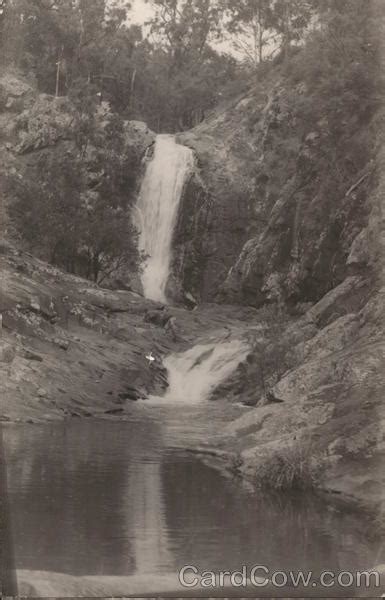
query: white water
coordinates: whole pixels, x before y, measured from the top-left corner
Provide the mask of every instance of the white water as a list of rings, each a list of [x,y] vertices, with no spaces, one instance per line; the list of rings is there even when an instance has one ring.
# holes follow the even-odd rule
[[[172,236],[177,216],[178,207],[184,184],[193,166],[193,154],[190,148],[177,144],[174,137],[169,135],[157,135],[153,157],[147,166],[141,187],[134,220],[134,224],[140,232],[139,241],[139,248],[147,257],[142,276],[142,283],[145,297],[157,301],[166,302],[166,295],[165,291],[170,269]]]
[[[169,386],[164,396],[159,400],[166,403],[171,402],[194,404],[206,401],[216,387],[226,379],[236,368],[245,357],[248,351],[247,345],[237,339],[228,342],[204,344],[197,345],[183,353],[169,355],[162,363],[167,369]]]

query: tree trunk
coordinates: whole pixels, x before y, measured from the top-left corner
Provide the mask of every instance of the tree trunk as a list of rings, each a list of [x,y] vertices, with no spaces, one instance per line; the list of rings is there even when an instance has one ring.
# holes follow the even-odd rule
[[[55,97],[58,97],[59,95],[60,79],[60,75],[61,65],[63,52],[63,48],[62,46],[61,51],[58,57],[56,73],[56,78],[55,93]]]
[[[258,7],[257,17],[258,21],[258,59],[259,63],[262,63],[263,59],[263,25],[262,20],[261,9],[262,8]]]
[[[99,254],[94,254],[92,260],[92,264],[93,280],[96,284],[97,283],[100,271],[100,265]]]
[[[289,54],[290,38],[290,8],[288,2],[285,2],[283,32],[283,52],[284,62],[286,62],[288,58]]]

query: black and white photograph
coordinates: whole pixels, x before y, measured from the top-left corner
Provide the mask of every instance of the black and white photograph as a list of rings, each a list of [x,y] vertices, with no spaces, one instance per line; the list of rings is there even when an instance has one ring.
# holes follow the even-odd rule
[[[2,598],[181,598],[375,598],[385,596],[385,281],[385,0],[0,0],[0,587]]]

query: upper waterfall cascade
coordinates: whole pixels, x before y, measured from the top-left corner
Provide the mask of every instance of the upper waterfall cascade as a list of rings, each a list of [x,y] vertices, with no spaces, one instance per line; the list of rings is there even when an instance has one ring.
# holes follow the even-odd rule
[[[141,278],[145,297],[157,301],[166,302],[166,286],[170,270],[172,246],[172,237],[177,217],[179,203],[185,182],[192,169],[194,160],[192,150],[176,143],[174,136],[162,134],[157,136],[155,143],[154,154],[147,166],[141,187],[134,218],[134,223],[139,232],[139,249],[146,256],[146,260]]]

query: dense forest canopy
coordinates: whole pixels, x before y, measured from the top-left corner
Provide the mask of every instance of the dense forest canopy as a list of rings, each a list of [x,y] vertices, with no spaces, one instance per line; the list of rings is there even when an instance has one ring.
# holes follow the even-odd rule
[[[199,122],[228,89],[247,84],[249,74],[262,62],[287,51],[292,44],[298,44],[314,24],[321,9],[316,0],[142,0],[151,6],[153,16],[141,26],[130,22],[131,3],[121,0],[3,0],[1,12],[3,47],[3,60],[34,73],[41,91],[58,95],[68,95],[85,87],[92,88],[126,118],[144,119],[155,131],[174,131],[188,128]],[[329,9],[339,12],[335,2]]]

